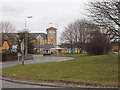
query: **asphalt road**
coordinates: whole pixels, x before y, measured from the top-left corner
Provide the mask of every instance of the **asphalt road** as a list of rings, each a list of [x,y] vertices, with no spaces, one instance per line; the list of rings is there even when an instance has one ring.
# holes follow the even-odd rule
[[[2,88],[51,88],[53,87],[40,86],[34,85],[22,84],[10,82],[6,81],[2,81]]]
[[[34,56],[34,60],[25,60],[25,64],[31,64],[38,63],[51,62],[64,61],[74,59],[70,57],[48,57],[40,55],[34,55],[33,58]],[[8,67],[16,65],[19,65],[23,62],[19,61],[20,62],[17,61],[15,62],[4,62],[2,63],[2,67]]]
[[[61,61],[70,60],[74,58],[68,57],[46,57],[39,55],[34,55],[34,60],[26,60],[25,63],[26,64],[42,63],[47,62],[52,62]],[[2,88],[54,88],[52,87],[41,86],[33,85],[22,84],[10,82],[2,80]],[[1,66],[2,64],[2,67],[8,67],[21,64],[21,60],[20,62],[15,61],[17,62],[6,62],[0,63]]]

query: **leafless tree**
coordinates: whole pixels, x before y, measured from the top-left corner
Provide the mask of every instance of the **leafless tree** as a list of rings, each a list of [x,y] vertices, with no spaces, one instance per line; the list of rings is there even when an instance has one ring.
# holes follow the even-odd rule
[[[95,2],[91,2],[88,4],[86,5],[88,5],[88,9],[87,9],[89,13],[89,15],[87,16],[92,17],[93,21],[103,29],[100,30],[104,30],[104,34],[105,33],[110,36],[109,37],[112,41],[113,39],[115,40],[120,37],[119,31],[120,29],[119,30],[120,26],[120,1],[118,0],[112,0],[108,2],[101,2],[97,1]]]
[[[1,21],[0,24],[0,33],[11,33],[15,32],[15,26],[13,26],[10,22],[6,21]]]
[[[74,22],[73,23],[68,25],[69,26],[65,27],[65,29],[62,34],[62,42],[63,40],[66,44],[67,43],[71,44],[71,49],[73,51],[72,49],[74,48],[78,48],[82,50],[84,52],[85,52],[86,44],[87,43],[88,43],[91,36],[91,33],[97,29],[98,29],[97,26],[89,21],[85,20],[78,20]]]
[[[62,33],[62,37],[61,38],[62,42],[65,42],[70,44],[71,50],[72,51],[73,51],[73,49],[74,37],[73,32],[74,34],[74,30],[73,27],[74,29],[73,24],[69,24],[66,28],[65,26],[65,29]],[[74,52],[70,52],[72,53]]]
[[[76,24],[75,29],[76,27],[78,32],[77,35],[78,39],[77,44],[77,48],[82,48],[80,49],[84,52],[83,53],[87,50],[84,49],[86,49],[86,45],[89,41],[91,37],[93,31],[95,31],[99,29],[96,25],[89,21],[85,20],[79,20],[75,22],[75,26]]]

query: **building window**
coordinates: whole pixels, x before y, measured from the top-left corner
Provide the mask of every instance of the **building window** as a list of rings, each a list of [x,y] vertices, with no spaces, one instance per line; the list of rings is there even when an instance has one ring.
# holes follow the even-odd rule
[[[53,42],[53,39],[51,39],[51,42]]]

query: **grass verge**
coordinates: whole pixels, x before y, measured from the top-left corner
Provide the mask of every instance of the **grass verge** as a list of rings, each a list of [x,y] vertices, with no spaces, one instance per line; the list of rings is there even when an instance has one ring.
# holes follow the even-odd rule
[[[102,85],[106,86],[107,85],[114,86],[118,86],[118,71],[119,73],[118,68],[118,55],[103,55],[93,56],[81,54],[70,54],[68,55],[58,55],[61,56],[70,56],[76,58],[73,60],[68,61],[54,62],[42,63],[27,65],[21,66],[23,65],[15,66],[11,67],[3,68],[2,72],[4,77],[5,76],[6,76],[14,78],[34,80],[58,80],[69,81],[79,83],[79,82]]]

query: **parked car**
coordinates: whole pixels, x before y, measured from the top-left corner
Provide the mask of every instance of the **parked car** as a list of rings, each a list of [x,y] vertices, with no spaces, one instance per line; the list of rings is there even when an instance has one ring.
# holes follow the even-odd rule
[[[111,53],[116,54],[120,54],[120,51],[114,51]]]
[[[51,52],[43,52],[43,56],[50,55],[51,55]]]

